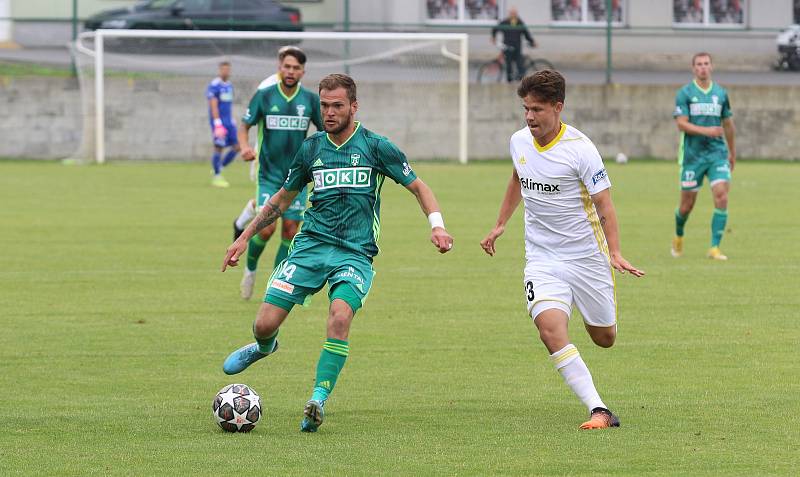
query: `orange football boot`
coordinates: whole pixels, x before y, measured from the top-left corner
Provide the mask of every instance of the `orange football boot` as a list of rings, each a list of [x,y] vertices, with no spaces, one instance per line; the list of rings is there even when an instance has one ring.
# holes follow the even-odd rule
[[[608,409],[597,407],[592,410],[590,418],[587,422],[581,424],[580,429],[588,430],[589,429],[602,429],[612,427],[619,427],[620,425],[619,419]]]

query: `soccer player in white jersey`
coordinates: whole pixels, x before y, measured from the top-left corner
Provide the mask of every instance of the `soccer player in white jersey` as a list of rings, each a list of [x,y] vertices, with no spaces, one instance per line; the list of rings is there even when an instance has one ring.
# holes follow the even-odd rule
[[[510,143],[510,151],[514,167],[495,226],[480,245],[492,257],[496,251],[495,244],[519,203],[524,200],[526,263],[524,271],[524,289],[528,310],[556,369],[589,411],[590,419],[581,425],[580,429],[595,429],[619,426],[619,421],[599,396],[588,368],[568,336],[568,323],[574,303],[582,314],[585,326],[594,343],[605,348],[612,347],[616,337],[616,303],[614,270],[639,277],[645,275],[621,255],[616,212],[610,196],[610,181],[598,151],[590,140],[578,130],[561,122],[560,115],[564,107],[565,79],[556,71],[546,70],[524,77],[517,92],[523,104],[527,126],[513,134]]]

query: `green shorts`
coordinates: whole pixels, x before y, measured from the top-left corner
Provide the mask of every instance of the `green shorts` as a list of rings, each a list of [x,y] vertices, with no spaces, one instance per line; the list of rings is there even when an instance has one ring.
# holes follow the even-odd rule
[[[362,306],[368,295],[375,274],[370,259],[365,255],[321,241],[301,232],[295,238],[287,258],[276,267],[268,282],[264,301],[272,303],[286,301],[296,304],[307,305],[311,296],[328,284],[329,294],[336,289],[338,284],[347,284],[349,289],[343,296],[354,298],[345,300],[352,308],[354,313]]]
[[[302,221],[304,212],[306,208],[307,198],[307,188],[305,187],[298,192],[293,202],[282,216],[284,219],[298,221]],[[259,179],[257,190],[257,208],[259,211],[268,200],[279,191],[282,185],[278,185]]]
[[[730,182],[731,178],[730,166],[727,157],[709,162],[702,162],[690,164],[684,162],[681,167],[680,176],[680,182],[681,190],[686,191],[696,191],[700,189],[703,183],[704,177],[708,176],[709,183],[712,188],[717,182]]]

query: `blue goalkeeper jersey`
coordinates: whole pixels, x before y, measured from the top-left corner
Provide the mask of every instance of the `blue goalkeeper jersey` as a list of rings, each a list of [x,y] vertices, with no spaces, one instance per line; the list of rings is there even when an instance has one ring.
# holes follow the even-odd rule
[[[225,125],[234,125],[232,110],[233,98],[233,86],[230,82],[224,81],[218,77],[210,82],[206,90],[206,99],[209,100],[213,98],[217,98],[220,118]],[[210,104],[208,111],[209,116],[209,120],[213,120]]]

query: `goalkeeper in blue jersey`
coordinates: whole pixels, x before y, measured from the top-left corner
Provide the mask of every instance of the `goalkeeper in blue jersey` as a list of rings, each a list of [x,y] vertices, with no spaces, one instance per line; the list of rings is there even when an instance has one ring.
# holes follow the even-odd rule
[[[237,131],[232,113],[233,95],[233,86],[229,81],[231,66],[229,62],[225,61],[219,64],[219,75],[210,82],[206,90],[206,98],[208,102],[209,120],[214,148],[212,159],[213,176],[212,186],[225,188],[230,186],[221,174],[222,169],[234,160],[240,149],[237,136]],[[222,155],[225,148],[230,148],[226,154]]]

